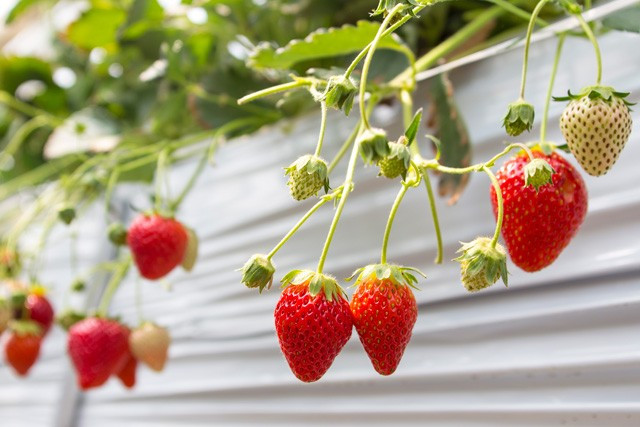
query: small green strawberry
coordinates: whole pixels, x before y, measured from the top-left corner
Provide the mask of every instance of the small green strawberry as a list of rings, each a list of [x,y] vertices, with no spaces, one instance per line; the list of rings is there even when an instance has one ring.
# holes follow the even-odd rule
[[[396,142],[390,142],[389,144],[390,153],[378,163],[380,170],[380,175],[390,179],[394,179],[401,175],[403,179],[405,179],[410,165],[411,155],[406,143],[407,139],[403,136]]]
[[[630,94],[617,92],[612,87],[591,86],[583,89],[577,96],[569,93],[567,97],[558,97],[553,99],[570,101],[560,117],[560,127],[564,137],[572,153],[586,172],[593,176],[600,176],[606,174],[615,163],[628,140],[631,131],[632,121],[629,107],[630,103],[624,99]]]
[[[357,89],[354,83],[351,79],[341,74],[337,76],[331,76],[328,81],[325,89],[316,100],[323,101],[328,108],[332,108],[344,111],[345,115],[349,115],[352,108]]]
[[[62,204],[58,209],[58,216],[61,221],[66,225],[70,225],[76,217],[76,212],[74,208],[73,207],[66,204]]]
[[[275,268],[271,260],[267,256],[260,254],[255,254],[245,264],[241,270],[243,275],[241,281],[249,288],[258,288],[261,293],[265,287],[269,289],[273,282],[273,276],[275,272]]]
[[[517,101],[509,104],[507,112],[503,120],[503,126],[508,134],[511,136],[517,136],[521,134],[525,131],[530,131],[534,123],[535,111],[533,106],[521,99]]]
[[[107,230],[109,240],[116,246],[121,246],[126,245],[127,241],[127,231],[123,224],[119,222],[115,222],[110,224]]]
[[[488,287],[496,283],[501,277],[506,287],[508,284],[508,274],[506,262],[506,253],[503,247],[499,243],[492,247],[490,238],[484,237],[480,237],[469,243],[464,243],[459,252],[463,254],[456,259],[461,265],[461,280],[466,289],[470,292],[478,291]]]
[[[315,195],[323,188],[327,192],[329,188],[328,171],[327,165],[325,161],[317,156],[313,155],[305,155],[297,159],[297,160],[285,169],[285,175],[289,176],[288,184],[291,196],[298,201],[304,200]]]

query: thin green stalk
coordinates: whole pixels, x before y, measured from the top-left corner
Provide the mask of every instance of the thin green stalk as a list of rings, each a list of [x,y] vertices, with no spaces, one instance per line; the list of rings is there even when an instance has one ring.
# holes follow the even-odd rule
[[[348,197],[352,189],[353,179],[359,151],[359,145],[356,137],[350,157],[347,172],[339,202],[325,242],[317,267],[317,272],[321,274],[323,270],[325,261],[338,223]],[[362,126],[359,130],[363,130]]]
[[[325,102],[321,102],[321,123],[318,140],[315,152],[315,156],[318,157],[320,156],[323,144],[325,134],[327,118],[327,107]]]
[[[526,40],[524,50],[524,57],[523,62],[521,83],[520,92],[520,99],[524,100],[527,72],[528,64],[529,50],[531,38],[537,17],[544,6],[548,0],[541,0],[536,6],[532,12],[531,16],[527,30],[526,36]]]
[[[407,14],[392,25],[382,33],[382,38],[387,36],[403,25],[407,22],[415,15],[427,6],[427,5],[413,7],[412,14],[411,14]],[[363,50],[359,52],[347,69],[344,74],[344,77],[347,78],[351,75],[359,63],[364,59],[368,52],[371,47],[372,43],[369,43]]]
[[[62,124],[63,120],[56,117],[44,110],[35,107],[29,104],[19,100],[13,96],[9,93],[5,91],[0,90],[0,103],[4,104],[17,111],[31,117],[43,116],[48,118],[50,122],[56,125]]]
[[[270,260],[284,245],[301,227],[316,211],[332,198],[327,197],[323,197],[310,209],[307,212],[290,230],[281,240],[269,253],[266,258]]]
[[[554,61],[548,87],[541,125],[540,132],[540,144],[543,145],[546,143],[546,135],[548,118],[553,89],[564,42],[566,37],[566,33],[561,33],[558,37],[558,41],[555,54]]]
[[[359,121],[349,136],[345,141],[331,162],[328,167],[328,175],[332,172],[341,160],[348,149],[353,143],[355,139],[358,134],[361,124],[361,122]]]
[[[366,129],[370,129],[370,125],[368,120],[365,99],[368,75],[372,60],[383,33],[396,14],[406,6],[403,4],[398,4],[390,11],[381,24],[374,38],[371,43],[366,55],[362,69],[359,93],[359,103],[362,123]]]
[[[392,206],[387,222],[383,238],[381,253],[381,264],[387,264],[387,250],[389,238],[392,226],[398,209],[409,187],[409,186],[403,183],[402,187],[398,193],[396,198]]]
[[[513,15],[521,18],[526,21],[530,21],[532,15],[528,12],[514,5],[508,1],[504,0],[486,0],[502,8],[507,12]],[[550,25],[546,20],[536,17],[535,19],[535,23],[543,27]]]
[[[168,157],[168,149],[164,148],[160,153],[157,163],[155,181],[155,199],[154,208],[156,212],[162,212],[165,199],[162,195],[162,187],[165,181],[166,165]]]
[[[533,159],[533,155],[530,149],[524,144],[518,143],[514,143],[509,145],[504,149],[486,162],[476,164],[463,168],[457,168],[444,166],[433,160],[424,162],[419,166],[424,169],[433,169],[443,173],[460,175],[475,172],[482,171],[484,167],[491,167],[495,165],[495,162],[507,154],[514,149],[519,148],[525,150],[530,158]]]
[[[503,14],[504,10],[498,6],[494,6],[481,13],[465,26],[450,37],[432,49],[416,61],[415,66],[415,72],[420,72],[425,70],[432,66],[441,58],[454,50],[464,43],[486,26],[486,24]],[[392,80],[389,85],[395,87],[404,87],[406,81],[412,78],[414,71],[411,67],[409,67]]]
[[[429,175],[427,170],[421,169],[422,178],[424,179],[426,189],[428,196],[432,219],[433,219],[434,231],[435,229],[437,244],[437,253],[435,261],[436,264],[441,264],[443,260],[443,244],[438,214],[435,202],[435,199],[431,184]]]
[[[241,105],[255,100],[264,97],[278,93],[301,87],[308,86],[312,84],[311,80],[298,79],[294,81],[270,87],[250,94],[243,97],[238,100],[238,104]]]
[[[112,299],[119,286],[126,275],[131,264],[131,256],[127,256],[126,260],[123,260],[117,270],[115,271],[110,280],[101,299],[97,312],[98,316],[106,316]]]
[[[489,177],[494,188],[496,195],[497,200],[498,212],[496,224],[496,228],[491,243],[491,247],[494,248],[497,244],[500,234],[502,226],[504,214],[504,209],[502,192],[499,184],[496,177],[488,167],[484,166],[482,169]]]
[[[594,48],[596,59],[597,64],[597,68],[596,85],[600,85],[602,76],[602,61],[600,48],[596,38],[591,28],[584,19],[581,14],[576,14],[576,18],[578,19],[581,26],[586,35],[591,42]]]
[[[49,117],[39,115],[41,116],[36,116],[22,124],[9,141],[2,153],[6,155],[13,156],[27,139],[31,133],[40,128],[49,125],[49,126],[54,126]]]

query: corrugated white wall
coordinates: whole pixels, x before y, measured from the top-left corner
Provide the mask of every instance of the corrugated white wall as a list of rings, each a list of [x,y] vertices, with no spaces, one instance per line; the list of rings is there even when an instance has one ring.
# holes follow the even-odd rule
[[[215,168],[208,170],[184,205],[180,217],[197,230],[202,242],[199,264],[193,273],[171,275],[172,291],[152,282],[142,282],[145,315],[170,328],[174,341],[166,371],[159,375],[141,367],[136,390],[126,391],[115,381],[80,398],[75,408],[62,334],[57,332],[47,341],[43,361],[35,368],[29,380],[20,382],[0,368],[0,418],[2,426],[70,426],[75,412],[78,426],[310,425],[347,425],[524,426],[559,425],[640,426],[640,167],[640,119],[636,119],[631,141],[614,169],[602,179],[585,177],[590,193],[589,214],[579,234],[554,265],[532,276],[511,265],[510,289],[498,286],[471,296],[460,286],[457,262],[433,266],[434,237],[423,187],[410,191],[398,214],[389,249],[391,261],[421,268],[429,276],[417,294],[420,310],[413,339],[396,374],[382,378],[374,372],[355,334],[324,378],[316,384],[302,384],[293,377],[278,349],[271,315],[280,291],[276,287],[262,296],[241,286],[237,270],[252,253],[268,251],[312,203],[296,204],[289,198],[281,168],[313,148],[319,119],[315,114],[288,125],[290,132],[273,129],[219,149]],[[504,137],[498,121],[517,92],[521,54],[518,50],[455,72],[451,77],[457,90],[456,97],[472,135],[475,160],[487,159],[500,149]],[[357,267],[377,261],[384,223],[398,186],[383,179],[372,168],[358,174],[325,269],[341,279]],[[459,242],[492,232],[494,224],[488,197],[488,180],[475,175],[457,206],[439,204],[447,259],[453,258]],[[634,92],[631,101],[640,100],[640,38],[636,35],[613,33],[602,38],[605,83]],[[314,268],[333,212],[329,205],[315,215],[276,258],[278,278],[292,268]],[[569,39],[555,93],[591,84],[594,65],[590,46],[582,39]],[[551,41],[533,47],[527,97],[541,109],[555,44]],[[112,310],[135,322],[135,279],[129,278],[115,298]],[[327,159],[349,133],[351,121],[332,113],[327,138]],[[66,286],[63,265],[52,260],[48,265],[52,283]],[[178,166],[174,180],[183,182],[194,164]],[[89,247],[83,254],[88,260],[108,253]],[[399,133],[397,110],[388,126]],[[563,105],[552,107],[552,119],[555,123]],[[557,126],[551,126],[551,139],[561,140]],[[99,233],[100,221],[90,224],[93,233]],[[339,185],[341,168],[331,182]]]

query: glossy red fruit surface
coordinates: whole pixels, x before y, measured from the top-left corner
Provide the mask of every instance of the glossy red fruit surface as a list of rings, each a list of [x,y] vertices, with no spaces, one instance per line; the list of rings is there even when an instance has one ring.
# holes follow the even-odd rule
[[[341,296],[334,297],[332,301],[327,300],[323,291],[313,297],[309,292],[308,283],[292,285],[284,289],[274,313],[276,330],[281,349],[292,371],[301,381],[308,382],[318,381],[327,371],[336,357],[350,338],[353,324],[348,302]]]
[[[350,306],[353,314],[354,323],[362,344],[376,371],[382,375],[390,375],[395,371],[411,338],[413,328],[417,319],[417,306],[414,294],[409,286],[395,284],[389,280],[370,279],[363,281],[358,287],[351,300]]]
[[[100,386],[106,382],[112,374],[119,372],[125,364],[129,355],[128,342],[129,331],[119,323],[112,320],[100,318],[88,318],[77,323],[70,328],[68,339],[68,352],[77,372],[78,384],[82,389],[87,389]]]
[[[188,235],[183,225],[174,219],[155,215],[141,215],[135,219],[128,231],[127,242],[132,252],[136,264],[141,275],[148,279],[155,280],[163,277],[183,262],[188,242]]]
[[[16,373],[21,376],[26,376],[31,368],[35,363],[39,356],[42,338],[42,336],[37,334],[24,334],[12,333],[7,341],[5,345],[5,357],[8,364],[13,367]]]
[[[517,155],[505,162],[496,175],[503,195],[504,203],[504,218],[502,233],[511,260],[524,271],[531,272],[540,270],[552,264],[575,235],[587,214],[588,196],[585,184],[578,171],[565,159],[555,152],[548,156],[535,149],[534,157],[543,158],[552,166],[556,173],[552,177],[552,183],[540,187],[538,191],[531,187],[524,187],[523,169],[529,160],[525,152]],[[497,203],[495,191],[492,186],[490,192],[494,213],[497,217]]]
[[[43,333],[46,334],[49,330],[54,320],[54,311],[52,306],[46,297],[42,295],[32,293],[28,295],[25,306],[29,314],[29,318],[39,324],[42,328]]]

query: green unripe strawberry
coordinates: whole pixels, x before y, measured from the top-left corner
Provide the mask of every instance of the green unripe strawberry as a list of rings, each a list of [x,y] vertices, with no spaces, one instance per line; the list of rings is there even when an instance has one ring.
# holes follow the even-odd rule
[[[285,175],[289,176],[288,184],[291,196],[296,200],[300,201],[316,195],[323,187],[326,193],[329,188],[328,173],[328,169],[325,161],[314,155],[306,155],[301,157],[285,169]]]
[[[466,289],[470,292],[475,292],[486,288],[495,284],[501,277],[506,287],[508,284],[508,274],[506,262],[506,253],[503,247],[499,243],[494,247],[491,246],[491,239],[486,237],[480,237],[469,243],[465,243],[458,252],[462,252],[461,256],[455,259],[461,264],[461,280]]]
[[[564,137],[572,153],[586,172],[593,176],[600,176],[606,174],[615,163],[628,140],[631,131],[632,121],[628,102],[624,99],[629,93],[615,92],[612,87],[592,86],[582,90],[580,94],[561,98],[554,98],[558,100],[566,100],[570,101],[560,117],[560,127]]]
[[[245,264],[241,270],[243,275],[241,281],[249,288],[258,288],[260,293],[262,292],[265,287],[269,289],[273,282],[273,276],[275,272],[275,268],[271,260],[266,255],[256,254],[251,257]]]
[[[366,129],[360,136],[358,140],[360,154],[365,164],[377,164],[382,160],[387,157],[390,153],[389,141],[385,131],[382,129],[371,128],[373,129]]]
[[[387,177],[385,178],[394,179],[401,175],[404,180],[410,165],[411,156],[410,152],[405,143],[401,142],[402,140],[406,141],[406,138],[402,137],[399,142],[392,142],[388,144],[390,151],[389,155],[382,159],[378,164],[380,168],[380,175]]]

